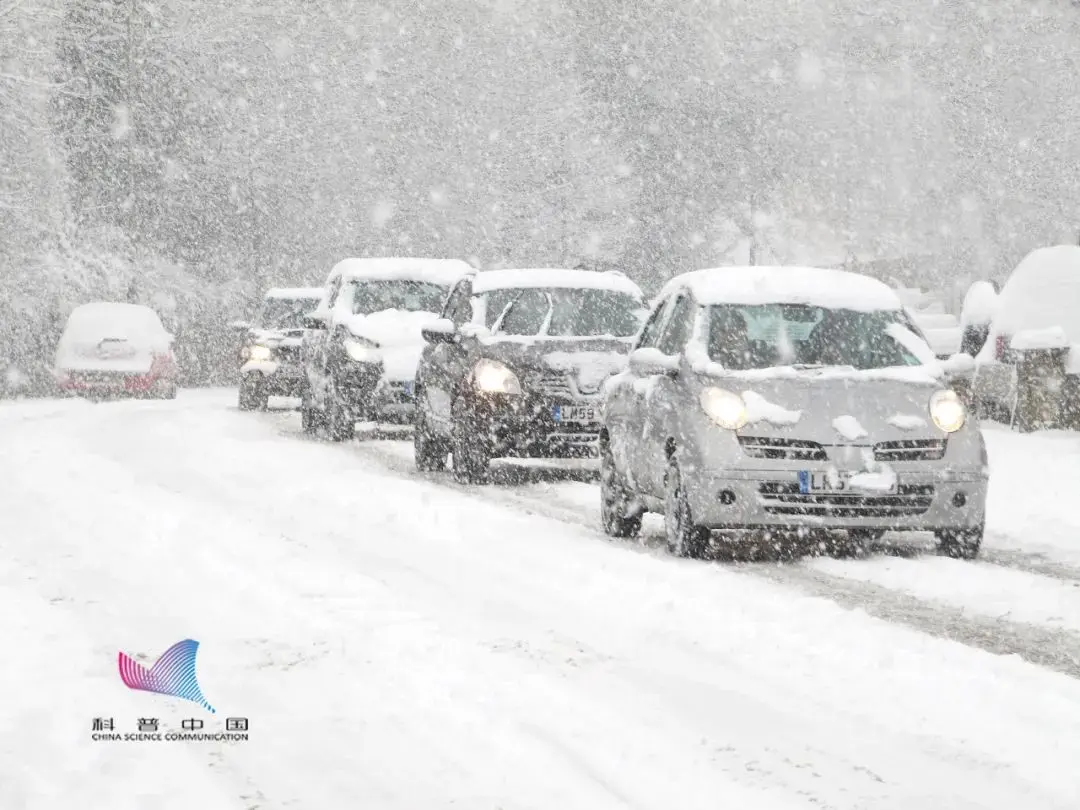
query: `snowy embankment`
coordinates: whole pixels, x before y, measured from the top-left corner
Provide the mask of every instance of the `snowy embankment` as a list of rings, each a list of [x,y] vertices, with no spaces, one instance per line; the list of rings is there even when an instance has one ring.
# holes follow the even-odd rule
[[[1080,784],[1080,681],[1027,663],[900,627],[744,571],[633,551],[599,537],[584,484],[559,485],[550,511],[524,492],[466,491],[389,468],[376,454],[298,439],[291,415],[262,418],[234,411],[234,393],[185,394],[176,403],[37,403],[0,406],[3,507],[0,511],[0,621],[14,658],[0,678],[9,697],[0,752],[0,807],[221,808],[345,807],[658,808],[1075,808]],[[92,743],[91,718],[114,715],[118,723],[153,715],[174,726],[202,710],[169,698],[126,690],[115,671],[118,650],[152,657],[186,636],[200,640],[199,681],[218,713],[250,717],[251,740],[237,745]]]

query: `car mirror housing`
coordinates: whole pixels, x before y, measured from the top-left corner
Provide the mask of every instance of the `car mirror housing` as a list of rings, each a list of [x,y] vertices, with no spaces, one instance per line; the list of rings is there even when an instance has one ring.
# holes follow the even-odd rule
[[[668,355],[655,348],[639,348],[630,353],[629,360],[629,365],[632,371],[644,376],[662,375],[672,377],[677,376],[679,369],[679,355]]]
[[[444,318],[440,318],[421,329],[421,334],[424,340],[430,344],[449,343],[456,343],[459,339],[459,335],[457,330],[453,323],[448,319]]]

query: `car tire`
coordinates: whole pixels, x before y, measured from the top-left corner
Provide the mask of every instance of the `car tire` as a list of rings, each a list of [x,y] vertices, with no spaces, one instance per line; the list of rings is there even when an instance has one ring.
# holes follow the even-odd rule
[[[600,449],[600,486],[602,527],[606,535],[617,538],[627,538],[636,537],[640,532],[642,524],[642,516],[640,512],[630,515],[631,497],[630,491],[615,464],[609,442],[601,438]]]
[[[415,462],[418,470],[424,472],[441,472],[446,470],[450,448],[446,441],[432,434],[427,426],[423,408],[418,403],[415,412],[413,437]]]
[[[455,417],[452,428],[453,475],[457,482],[465,484],[487,484],[490,479],[490,469],[491,453],[484,439],[475,435],[470,435],[469,420],[463,415]]]
[[[684,486],[680,469],[674,455],[670,460],[665,478],[665,508],[664,521],[668,551],[677,557],[702,558],[709,544],[710,533],[708,529],[695,523]]]
[[[238,408],[244,411],[265,410],[267,406],[269,397],[265,392],[262,378],[260,374],[248,374],[241,379],[238,395]]]
[[[938,554],[957,559],[973,560],[978,556],[984,531],[982,526],[976,529],[964,530],[942,530],[935,532]]]
[[[326,429],[329,440],[333,442],[351,441],[355,436],[356,413],[339,396],[336,383],[332,382],[327,396],[326,421]]]
[[[324,423],[322,412],[314,408],[309,395],[305,392],[301,400],[300,412],[302,429],[305,434],[309,436],[315,436]]]

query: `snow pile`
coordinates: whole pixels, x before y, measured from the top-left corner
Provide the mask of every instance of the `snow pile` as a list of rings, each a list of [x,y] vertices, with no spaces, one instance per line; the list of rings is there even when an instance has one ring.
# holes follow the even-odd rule
[[[977,281],[971,285],[964,299],[961,311],[960,324],[963,329],[969,326],[983,326],[991,323],[998,307],[998,294],[991,283],[987,281]]]
[[[742,398],[746,406],[747,419],[748,423],[766,422],[780,426],[789,426],[797,424],[801,418],[801,411],[794,411],[769,401],[761,395],[753,391],[743,391]]]
[[[729,304],[750,305],[776,303],[802,304],[867,312],[901,310],[901,303],[895,292],[882,282],[859,274],[839,270],[798,267],[727,267],[694,271],[679,275],[667,282],[658,297],[665,298],[678,289],[689,289],[698,302],[704,305]]]
[[[907,431],[916,430],[927,425],[927,421],[922,417],[917,415],[903,414],[898,413],[891,416],[886,420],[888,424],[899,429]]]
[[[1059,325],[1038,329],[1027,329],[1017,332],[1010,342],[1010,347],[1015,350],[1024,351],[1066,348],[1069,346],[1069,340],[1064,330]]]
[[[832,422],[832,426],[841,436],[849,441],[855,441],[868,435],[867,432],[853,415],[843,415],[836,418]]]
[[[477,274],[473,283],[473,292],[477,294],[502,289],[529,288],[593,289],[621,292],[642,299],[643,294],[640,288],[624,274],[617,272],[605,272],[552,268],[546,269],[512,269],[484,271]]]
[[[384,377],[389,380],[400,381],[413,380],[425,344],[421,332],[423,328],[439,318],[436,313],[423,311],[386,310],[366,315],[352,314],[344,322],[351,333],[378,344],[381,350],[384,368]]]
[[[603,383],[611,376],[623,370],[627,364],[626,355],[616,352],[583,351],[578,353],[566,352],[552,352],[544,355],[544,361],[551,369],[567,372],[573,375],[581,392],[586,394],[598,392]]]

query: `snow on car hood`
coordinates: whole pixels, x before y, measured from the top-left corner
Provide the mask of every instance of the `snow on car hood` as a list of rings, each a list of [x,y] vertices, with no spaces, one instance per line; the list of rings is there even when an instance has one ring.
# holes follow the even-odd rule
[[[382,311],[366,315],[353,315],[345,320],[344,324],[352,334],[380,345],[384,367],[384,378],[395,381],[413,381],[425,343],[421,333],[423,328],[438,319],[438,314],[426,311],[408,311],[395,309]]]
[[[802,415],[797,421],[762,419],[747,425],[740,432],[747,435],[778,436],[814,441],[827,445],[844,444],[871,444],[882,441],[921,438],[941,438],[942,432],[932,425],[928,412],[931,394],[943,387],[940,383],[922,383],[902,380],[837,378],[805,376],[786,378],[776,377],[751,380],[744,377],[714,378],[712,383],[743,396],[748,402],[767,401],[777,408]],[[902,421],[896,418],[899,412],[910,417]],[[916,417],[926,417],[920,424]]]
[[[586,394],[598,393],[605,380],[622,371],[627,365],[627,351],[618,349],[606,351],[585,350],[576,352],[561,351],[551,352],[543,355],[543,361],[550,368],[568,373],[575,381],[580,392]]]

